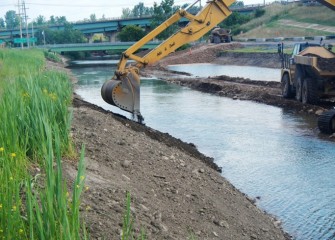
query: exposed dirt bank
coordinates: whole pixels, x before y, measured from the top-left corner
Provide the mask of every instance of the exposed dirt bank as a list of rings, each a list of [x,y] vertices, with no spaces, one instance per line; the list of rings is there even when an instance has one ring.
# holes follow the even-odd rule
[[[84,143],[86,147],[87,177],[86,183],[91,189],[83,194],[83,214],[91,235],[92,239],[119,239],[125,208],[125,199],[126,191],[130,191],[132,196],[132,213],[135,219],[135,229],[145,228],[148,239],[187,239],[193,236],[197,239],[285,239],[284,235],[278,226],[278,222],[258,209],[251,200],[237,190],[220,175],[211,159],[198,152],[193,144],[187,144],[168,135],[118,116],[83,101],[75,97],[73,105],[74,116],[72,130],[73,137],[78,147]],[[71,163],[66,163],[66,172],[70,179],[74,177],[77,168]]]

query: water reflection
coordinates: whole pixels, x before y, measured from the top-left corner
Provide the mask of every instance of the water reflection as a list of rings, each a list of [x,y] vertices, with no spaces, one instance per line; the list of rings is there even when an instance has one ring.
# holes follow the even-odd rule
[[[268,212],[277,216],[283,221],[284,229],[299,239],[333,239],[335,232],[334,226],[335,218],[335,181],[333,175],[335,168],[335,143],[323,141],[315,134],[315,123],[304,116],[297,115],[279,108],[251,102],[234,100],[194,91],[188,88],[179,86],[156,80],[142,80],[141,85],[141,108],[147,125],[163,132],[168,132],[174,136],[188,142],[196,144],[200,151],[215,158],[216,163],[223,168],[223,175],[227,178],[238,188],[252,197],[261,196],[257,204]],[[86,69],[74,69],[74,74],[84,80],[78,85],[77,93],[87,100],[105,108],[125,115],[126,113],[103,102],[100,96],[100,90],[101,84],[91,84],[90,81],[102,81],[109,78],[114,70],[101,68]]]

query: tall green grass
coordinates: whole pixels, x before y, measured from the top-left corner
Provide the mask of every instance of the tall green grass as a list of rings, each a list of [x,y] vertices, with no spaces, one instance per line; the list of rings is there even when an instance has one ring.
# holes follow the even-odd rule
[[[136,237],[136,235],[134,231],[134,220],[131,213],[131,196],[129,192],[127,192],[126,197],[126,202],[125,211],[124,215],[122,232],[121,237],[122,240],[145,240],[148,238],[147,237],[143,228],[141,230]]]
[[[84,147],[82,150],[76,179],[74,183],[72,194],[70,195],[67,190],[66,183],[63,179],[62,172],[62,167],[60,145],[60,137],[57,133],[54,140],[49,126],[45,123],[45,129],[47,136],[47,147],[45,150],[46,174],[46,183],[43,190],[38,188],[32,180],[26,182],[27,190],[27,207],[29,231],[29,239],[39,239],[43,240],[56,239],[86,239],[86,231],[81,225],[79,216],[80,196],[83,190],[85,177],[84,156]],[[56,168],[54,170],[54,164],[56,164]]]
[[[45,70],[44,52],[35,50],[24,51],[0,49],[0,121],[1,125],[0,130],[0,239],[81,239],[85,232],[81,226],[79,216],[80,195],[82,191],[84,179],[83,154],[80,161],[78,175],[73,188],[72,200],[68,203],[67,188],[62,178],[61,165],[61,155],[73,155],[72,145],[69,136],[71,121],[71,113],[69,109],[72,91],[69,79],[65,73]],[[41,174],[43,181],[33,186],[34,180],[37,175],[31,175],[36,166],[42,169]]]

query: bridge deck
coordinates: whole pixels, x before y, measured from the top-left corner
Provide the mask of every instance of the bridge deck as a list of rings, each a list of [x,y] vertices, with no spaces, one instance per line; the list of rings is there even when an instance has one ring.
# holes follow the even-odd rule
[[[109,42],[107,43],[92,43],[70,44],[65,44],[47,45],[45,46],[49,51],[61,53],[59,52],[64,52],[85,51],[91,51],[112,50],[121,50],[123,51],[127,49],[135,43],[136,42]],[[156,41],[158,42],[150,42],[144,45],[141,49],[152,49],[158,46],[161,42]]]

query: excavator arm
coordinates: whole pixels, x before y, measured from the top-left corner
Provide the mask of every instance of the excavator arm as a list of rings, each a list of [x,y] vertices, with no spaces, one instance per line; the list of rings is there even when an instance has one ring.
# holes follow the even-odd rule
[[[335,11],[335,0],[317,0],[317,1],[326,6],[330,8]]]
[[[140,85],[139,70],[144,67],[158,61],[174,51],[178,48],[185,44],[196,40],[200,38],[230,15],[231,13],[228,7],[236,0],[209,0],[207,3],[197,15],[193,15],[187,12],[187,8],[179,10],[168,19],[124,52],[118,64],[114,77],[103,85],[101,91],[102,98],[108,103],[131,113],[136,117],[139,122],[143,122],[143,118],[140,112]],[[179,21],[182,18],[186,18],[190,21],[187,26],[181,29],[143,57],[140,57],[135,54],[142,46],[153,39],[159,34],[173,24]],[[136,61],[136,65],[126,65],[129,59]]]

